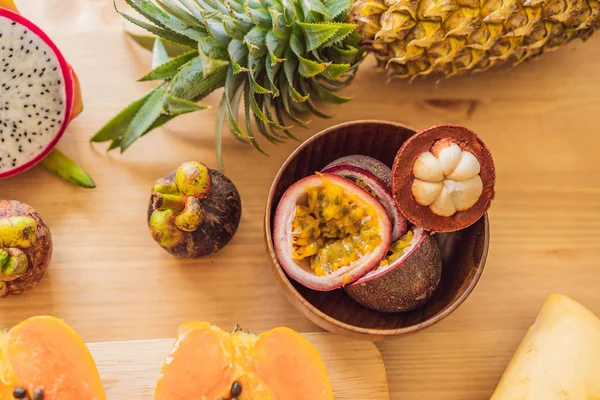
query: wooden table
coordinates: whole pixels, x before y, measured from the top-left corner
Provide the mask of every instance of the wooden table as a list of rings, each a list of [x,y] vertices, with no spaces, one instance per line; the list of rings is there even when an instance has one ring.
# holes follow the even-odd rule
[[[95,178],[99,188],[90,192],[67,185],[39,168],[0,183],[0,197],[25,201],[39,210],[51,228],[55,242],[55,255],[49,274],[32,293],[0,301],[0,326],[7,327],[33,314],[54,314],[68,321],[88,342],[173,337],[180,322],[205,319],[226,328],[238,323],[256,332],[282,324],[304,332],[319,330],[287,302],[272,278],[266,259],[262,234],[262,217],[268,189],[278,168],[298,143],[277,147],[264,145],[272,157],[267,158],[227,137],[224,145],[226,170],[243,197],[243,219],[235,240],[220,254],[203,260],[183,261],[172,258],[152,241],[146,227],[146,201],[153,181],[173,169],[181,161],[196,159],[215,167],[213,144],[216,107],[181,119],[139,141],[124,155],[89,146],[88,139],[117,111],[152,86],[135,82],[149,67],[149,54],[137,50],[122,32],[122,22],[108,0],[21,0],[23,12],[41,25],[54,38],[79,73],[84,88],[85,113],[72,124],[60,147],[84,165]],[[303,139],[332,124],[355,119],[377,118],[398,121],[420,128],[446,122],[465,124],[480,134],[494,154],[497,170],[497,198],[490,212],[492,239],[486,270],[476,290],[459,310],[442,322],[422,332],[379,345],[387,365],[392,399],[415,400],[485,399],[490,396],[516,346],[549,293],[569,294],[600,315],[600,129],[597,122],[600,111],[600,34],[584,44],[579,42],[515,69],[503,68],[486,73],[452,79],[437,86],[431,81],[388,81],[372,60],[366,62],[348,93],[357,96],[350,104],[328,109],[337,115],[333,120],[314,120],[308,131],[295,130]],[[207,103],[216,106],[220,93],[207,98]]]

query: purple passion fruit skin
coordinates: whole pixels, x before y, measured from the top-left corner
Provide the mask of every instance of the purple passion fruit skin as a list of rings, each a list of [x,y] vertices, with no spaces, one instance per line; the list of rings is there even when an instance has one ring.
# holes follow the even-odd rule
[[[18,295],[35,287],[47,271],[51,260],[53,247],[51,233],[40,215],[31,207],[26,204],[9,200],[0,200],[0,297]]]
[[[203,164],[196,162],[185,162],[175,171],[155,183],[148,209],[148,221],[151,234],[154,240],[173,256],[184,258],[199,258],[218,252],[229,243],[234,236],[240,223],[242,210],[241,200],[235,185],[222,173],[208,168]]]
[[[377,265],[385,257],[391,241],[391,222],[387,212],[380,202],[368,192],[348,179],[333,174],[321,173],[301,179],[287,189],[278,204],[273,221],[273,240],[277,260],[286,273],[297,282],[313,290],[326,291],[340,288],[358,279]]]
[[[322,171],[323,172],[339,175],[351,180],[367,190],[377,198],[386,209],[393,224],[392,237],[392,242],[397,240],[407,232],[407,222],[397,206],[392,194],[392,170],[386,165],[380,161],[371,157],[360,155],[350,155],[338,159],[327,165]]]
[[[379,312],[406,312],[414,310],[422,306],[429,301],[440,283],[442,270],[442,263],[440,250],[435,239],[419,228],[410,229],[406,236],[413,234],[410,244],[399,254],[395,252],[392,256],[392,262],[385,266],[389,256],[376,268],[370,271],[352,284],[345,287],[345,291],[355,300],[366,307]]]

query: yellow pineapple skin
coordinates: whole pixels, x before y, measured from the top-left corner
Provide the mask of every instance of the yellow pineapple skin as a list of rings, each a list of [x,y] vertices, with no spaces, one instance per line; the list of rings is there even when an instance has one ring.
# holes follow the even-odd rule
[[[577,38],[585,40],[600,26],[600,4],[598,0],[356,0],[350,17],[359,27],[363,46],[375,54],[379,64],[386,67],[391,77],[410,78],[432,74],[447,77],[468,71],[482,71],[508,61],[516,65],[545,52],[552,51]]]

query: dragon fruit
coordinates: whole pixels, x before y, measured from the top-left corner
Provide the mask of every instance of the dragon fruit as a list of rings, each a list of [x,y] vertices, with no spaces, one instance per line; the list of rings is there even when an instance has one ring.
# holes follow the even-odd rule
[[[73,162],[65,162],[65,156],[59,153],[55,148],[71,120],[79,114],[83,108],[79,83],[76,75],[57,47],[41,29],[18,13],[12,0],[0,0],[0,179],[16,175],[30,168],[48,158],[43,164],[48,170],[81,186],[92,187],[94,182]],[[61,160],[61,165],[56,164],[55,160]]]

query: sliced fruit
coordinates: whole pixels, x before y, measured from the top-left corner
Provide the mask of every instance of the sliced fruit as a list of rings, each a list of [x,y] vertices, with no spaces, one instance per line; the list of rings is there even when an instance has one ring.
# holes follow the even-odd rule
[[[350,155],[338,159],[327,165],[321,172],[331,173],[345,177],[353,181],[374,195],[382,204],[386,209],[393,225],[392,234],[392,241],[396,241],[406,233],[407,227],[406,219],[402,215],[392,195],[392,172],[390,168],[382,162],[371,157],[360,155]]]
[[[33,317],[14,327],[8,332],[0,334],[0,399],[13,399],[13,393],[25,393],[25,397],[30,399],[41,398],[45,400],[105,400],[105,396],[96,366],[86,346],[77,334],[65,323],[53,317]]]
[[[349,180],[333,174],[323,173],[307,177],[293,184],[285,193],[278,204],[273,223],[273,236],[275,251],[279,262],[289,276],[303,285],[314,290],[331,290],[342,287],[354,281],[376,266],[385,256],[391,240],[391,222],[386,210],[376,198],[365,190]]]
[[[206,399],[271,400],[285,399],[290,400],[333,400],[332,390],[326,369],[317,351],[309,341],[299,334],[289,328],[277,328],[259,335],[243,332],[239,327],[230,333],[224,331],[205,322],[183,324],[180,328],[177,339],[162,369],[155,392],[154,400],[185,400],[197,398]]]
[[[414,224],[430,231],[439,232],[455,231],[468,227],[482,217],[489,208],[494,197],[495,169],[492,157],[488,149],[475,133],[462,126],[450,125],[440,125],[418,133],[408,139],[399,151],[394,162],[392,187],[394,197],[403,215]]]
[[[49,266],[52,255],[52,239],[50,231],[40,216],[32,207],[16,201],[0,200],[0,298],[9,295],[17,295],[35,287],[42,278]]]
[[[400,312],[411,311],[424,305],[431,297],[437,288],[441,280],[442,264],[440,251],[436,241],[420,228],[411,228],[403,237],[391,245],[387,256],[379,265],[352,284],[345,287],[346,292],[357,301],[366,307],[381,312]]]
[[[4,67],[0,71],[0,107],[2,111],[0,118],[0,139],[3,143],[0,147],[0,179],[5,178],[21,173],[37,164],[50,154],[64,133],[70,121],[83,110],[81,91],[78,78],[57,47],[41,29],[19,14],[12,0],[0,0],[0,52]],[[71,169],[62,170],[62,165],[49,160],[44,166],[60,177],[71,176]],[[76,179],[73,183],[80,184]]]
[[[552,295],[543,306],[535,322],[528,331],[509,364],[490,400],[538,399],[549,400],[587,400],[600,399],[600,319],[589,310],[569,297],[561,295]]]

